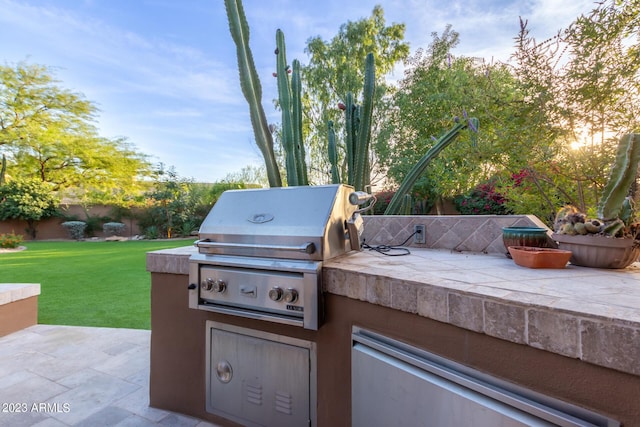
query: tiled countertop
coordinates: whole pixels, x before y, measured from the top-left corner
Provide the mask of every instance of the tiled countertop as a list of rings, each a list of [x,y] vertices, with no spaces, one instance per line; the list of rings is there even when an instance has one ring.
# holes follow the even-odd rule
[[[34,296],[40,295],[40,284],[14,283],[0,283],[0,305],[7,304]]]
[[[564,269],[531,269],[518,266],[505,256],[435,250],[412,249],[410,255],[392,257],[369,251],[354,253],[324,263],[324,287],[329,292],[416,314],[506,340],[527,345],[640,376],[640,264],[636,263],[624,270],[602,270],[569,265]]]
[[[564,269],[530,269],[517,266],[503,255],[492,255],[412,248],[410,255],[392,257],[369,251],[353,252],[326,262],[323,271],[324,288],[328,292],[415,314],[470,330],[640,376],[640,264],[636,263],[624,270],[601,270],[569,265]],[[196,248],[187,247],[147,253],[147,270],[160,273],[188,274],[188,257]]]

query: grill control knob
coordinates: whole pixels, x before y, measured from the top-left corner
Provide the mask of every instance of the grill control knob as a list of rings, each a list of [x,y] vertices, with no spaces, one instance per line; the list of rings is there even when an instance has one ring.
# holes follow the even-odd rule
[[[284,294],[283,298],[285,302],[290,303],[294,303],[297,301],[298,297],[298,292],[297,290],[292,288],[288,288],[284,293]]]
[[[279,287],[276,286],[269,290],[268,294],[269,298],[273,301],[280,301],[282,298],[283,294],[283,290]]]
[[[212,278],[207,278],[207,279],[203,281],[201,285],[202,289],[208,291],[212,290],[213,285],[214,281]]]
[[[212,289],[213,291],[219,293],[223,293],[226,289],[226,284],[223,280],[219,279],[218,279],[213,282]]]

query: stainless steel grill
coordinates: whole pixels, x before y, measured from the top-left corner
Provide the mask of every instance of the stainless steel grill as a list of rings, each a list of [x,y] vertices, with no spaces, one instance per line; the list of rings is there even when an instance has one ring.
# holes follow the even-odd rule
[[[199,231],[198,250],[190,259],[190,289],[189,304],[192,308],[294,325],[316,330],[322,322],[321,262],[358,248],[361,229],[357,205],[363,201],[362,193],[355,193],[351,187],[344,185],[328,185],[228,191],[222,195],[204,221]]]

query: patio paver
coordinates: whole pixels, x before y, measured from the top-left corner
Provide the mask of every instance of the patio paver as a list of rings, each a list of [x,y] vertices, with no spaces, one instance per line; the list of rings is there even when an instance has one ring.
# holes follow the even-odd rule
[[[120,427],[151,426],[218,427],[211,423],[183,415],[149,407],[149,355],[150,331],[144,330],[45,325],[36,325],[0,338],[0,426],[25,427],[29,426],[46,427],[75,426],[116,426]]]

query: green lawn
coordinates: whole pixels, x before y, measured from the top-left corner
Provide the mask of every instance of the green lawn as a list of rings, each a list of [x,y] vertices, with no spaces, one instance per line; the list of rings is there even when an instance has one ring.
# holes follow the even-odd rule
[[[146,270],[146,252],[157,250],[190,245],[193,240],[172,240],[165,241],[89,242],[25,242],[26,250],[12,253],[0,253],[0,283],[41,283],[41,293],[39,297],[38,323],[48,324],[113,327],[150,329],[150,274]]]

